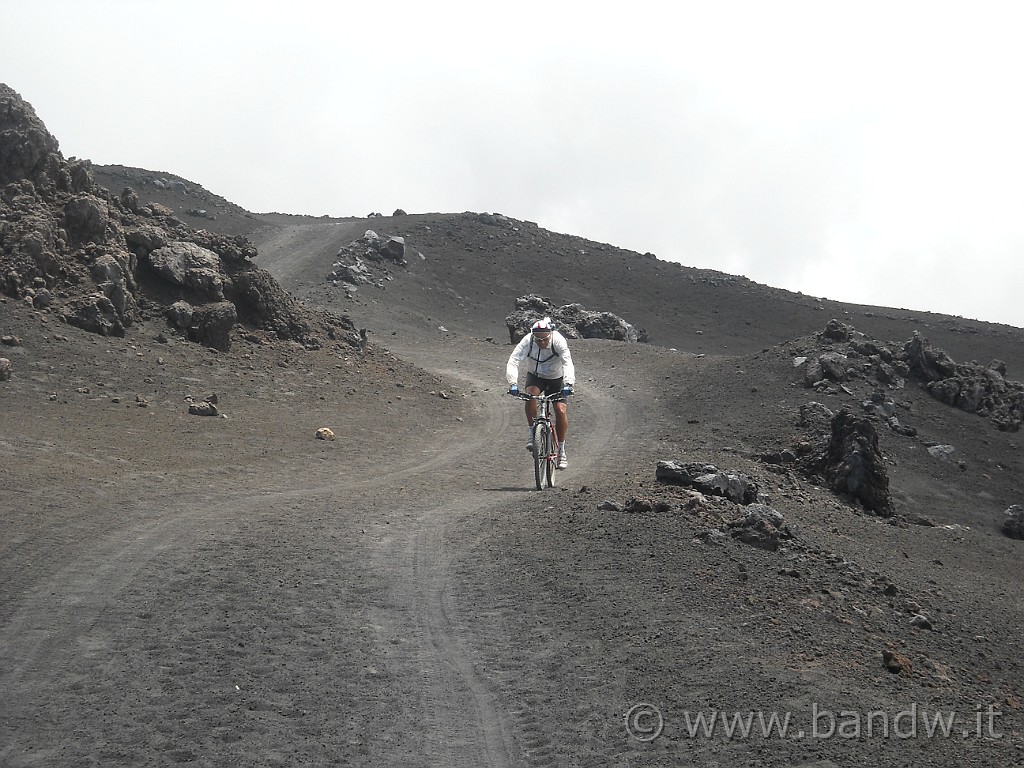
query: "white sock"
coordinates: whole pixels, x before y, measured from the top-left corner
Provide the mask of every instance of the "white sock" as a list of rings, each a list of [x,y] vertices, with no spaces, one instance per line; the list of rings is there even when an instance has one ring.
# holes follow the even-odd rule
[[[565,457],[566,453],[566,445],[564,441],[560,443],[560,455]]]

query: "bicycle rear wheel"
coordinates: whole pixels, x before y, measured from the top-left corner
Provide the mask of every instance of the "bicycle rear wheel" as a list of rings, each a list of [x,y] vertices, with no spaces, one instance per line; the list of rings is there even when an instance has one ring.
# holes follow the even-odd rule
[[[543,422],[538,421],[534,424],[533,431],[533,453],[535,476],[536,490],[542,490],[544,481],[547,462],[549,437],[549,427]]]

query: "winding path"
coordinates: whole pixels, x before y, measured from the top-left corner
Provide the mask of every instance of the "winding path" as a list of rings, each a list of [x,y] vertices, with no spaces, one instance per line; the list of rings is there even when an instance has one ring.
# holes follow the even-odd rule
[[[182,477],[159,486],[131,474],[109,488],[93,489],[88,499],[45,486],[16,489],[27,508],[75,512],[67,546],[42,538],[5,565],[9,572],[45,561],[46,567],[25,576],[0,604],[0,764],[5,766],[138,765],[301,765],[516,766],[542,763],[543,745],[524,731],[522,712],[509,712],[502,671],[487,667],[481,659],[507,657],[500,635],[477,636],[468,628],[467,613],[499,609],[467,601],[451,564],[468,553],[459,550],[452,533],[485,510],[528,510],[541,496],[532,490],[532,471],[521,447],[522,410],[487,381],[466,379],[466,368],[423,342],[395,350],[402,358],[477,392],[462,419],[430,434],[408,434],[402,452],[346,476],[310,470],[285,456],[278,476],[240,490],[231,476],[212,477],[199,489]],[[639,427],[638,420],[625,419],[610,395],[591,391],[573,407],[573,467],[557,480],[577,484],[608,469]],[[297,237],[320,253],[330,251],[336,231],[310,227],[279,234],[279,245],[293,254]],[[472,370],[501,372],[506,349],[476,342]],[[61,463],[77,451],[71,434],[66,445],[51,446],[43,462]],[[27,440],[5,442],[12,454],[40,450]]]

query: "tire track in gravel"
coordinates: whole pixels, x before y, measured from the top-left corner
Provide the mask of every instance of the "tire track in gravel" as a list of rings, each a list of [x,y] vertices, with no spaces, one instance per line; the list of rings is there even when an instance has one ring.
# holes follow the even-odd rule
[[[312,507],[358,505],[362,499],[400,481],[416,485],[421,478],[435,476],[446,467],[459,466],[480,450],[486,438],[449,434],[429,457],[415,450],[405,457],[391,457],[398,461],[385,478],[376,473],[359,473],[340,490],[333,482],[292,489],[228,495],[212,501],[206,496],[173,494],[149,498],[115,516],[109,512],[82,536],[93,534],[105,523],[110,525],[80,559],[73,559],[20,597],[11,618],[0,627],[0,646],[3,650],[0,688],[3,692],[0,709],[5,715],[0,723],[0,764],[11,764],[20,745],[18,723],[45,704],[41,699],[71,667],[104,613],[119,599],[148,565],[161,558],[184,559],[196,546],[213,537],[231,538],[228,532],[241,521],[268,515],[285,505]],[[432,566],[421,559],[421,571],[429,571]]]
[[[399,609],[377,611],[373,620],[380,648],[393,647],[412,626],[414,650],[391,660],[402,668],[415,668],[423,681],[425,707],[434,737],[423,745],[432,765],[474,766],[550,765],[559,752],[527,702],[518,701],[503,685],[516,654],[508,645],[508,639],[493,631],[498,622],[480,623],[479,616],[466,615],[481,606],[466,605],[452,575],[451,558],[461,555],[446,538],[468,517],[509,503],[493,490],[473,490],[467,486],[456,489],[449,504],[421,511],[412,527],[377,554],[381,566],[400,549],[405,555],[391,566],[401,572],[389,602]],[[638,423],[625,415],[610,393],[585,388],[575,407],[573,420],[579,428],[574,455],[575,469],[558,473],[561,485],[597,476],[615,466]],[[486,429],[492,450],[474,468],[489,476],[500,477],[515,473],[524,483],[513,504],[520,507],[543,501],[544,494],[559,493],[559,488],[539,493],[532,490],[532,479],[525,451],[520,458],[518,436],[522,415],[520,404],[493,392],[482,399],[487,404]],[[449,378],[462,378],[471,386],[487,390],[487,382],[468,380],[464,371],[437,369],[431,372]],[[421,350],[400,351],[400,355],[429,370],[430,356]],[[483,362],[501,363],[493,348],[482,350]],[[530,606],[520,606],[529,615]]]
[[[473,650],[479,639],[472,637],[459,617],[458,593],[451,581],[451,552],[446,533],[466,516],[505,501],[503,493],[483,489],[478,477],[493,477],[502,473],[502,456],[492,449],[512,431],[509,408],[494,394],[477,399],[483,410],[482,422],[470,425],[475,434],[456,451],[442,450],[437,453],[448,471],[437,505],[419,509],[401,529],[380,540],[370,558],[370,568],[391,572],[397,576],[387,599],[371,613],[377,644],[393,673],[402,678],[419,680],[421,688],[417,692],[427,731],[421,746],[426,765],[506,768],[520,764],[508,714],[502,709],[500,689],[474,665]],[[443,376],[465,378],[464,374],[452,371],[433,371]]]
[[[187,562],[195,548],[216,540],[231,540],[234,529],[248,520],[270,518],[282,506],[296,509],[352,507],[372,496],[386,500],[397,481],[425,492],[442,503],[425,514],[395,507],[386,520],[404,528],[404,540],[391,540],[366,567],[383,573],[394,568],[408,575],[397,592],[410,598],[393,620],[395,636],[411,632],[418,642],[417,659],[427,687],[419,693],[429,712],[433,733],[426,736],[438,757],[427,765],[513,765],[507,721],[497,709],[495,694],[476,673],[464,650],[468,640],[453,618],[452,598],[447,591],[448,564],[442,535],[454,509],[466,513],[495,500],[485,498],[458,469],[486,456],[486,449],[509,430],[508,409],[491,397],[480,426],[472,422],[444,435],[428,457],[417,450],[422,444],[413,439],[410,452],[386,475],[360,473],[341,490],[326,482],[309,487],[222,496],[214,500],[197,494],[153,496],[115,517],[110,513],[97,520],[93,533],[104,523],[115,523],[95,539],[86,556],[71,561],[20,597],[11,619],[0,628],[0,645],[4,650],[0,687],[3,691],[0,764],[49,764],[55,756],[44,748],[34,748],[20,739],[19,727],[62,695],[62,687],[80,671],[113,652],[109,623],[102,619],[131,589],[142,573],[149,577],[156,561]],[[500,455],[484,459],[490,473],[500,471]],[[445,482],[447,470],[455,471],[456,483]],[[394,494],[394,501],[401,505],[401,493]]]
[[[139,576],[160,577],[151,571],[159,561],[195,567],[189,558],[197,546],[218,540],[229,541],[237,527],[249,520],[270,519],[283,505],[298,510],[355,506],[372,495],[379,505],[395,504],[370,526],[392,529],[370,546],[366,569],[395,577],[388,601],[371,609],[380,655],[390,658],[395,673],[412,685],[428,727],[422,741],[424,765],[469,766],[513,766],[533,762],[552,751],[540,736],[530,734],[529,713],[506,711],[500,677],[480,668],[480,658],[505,656],[504,637],[470,632],[451,571],[453,552],[448,536],[465,517],[502,504],[536,503],[527,458],[517,439],[522,416],[518,404],[493,392],[477,397],[475,416],[439,437],[410,436],[410,448],[384,476],[363,472],[350,476],[343,489],[322,478],[299,488],[257,488],[245,494],[151,494],[129,509],[106,511],[87,535],[96,540],[85,557],[70,561],[19,598],[11,620],[0,627],[2,708],[0,764],[23,765],[57,764],[52,754],[23,740],[19,728],[49,704],[48,697],[67,695],[60,687],[112,651],[110,632],[119,631],[102,617],[125,600]],[[575,441],[574,468],[558,475],[562,485],[614,466],[616,453],[626,440],[620,410],[608,393],[591,392],[581,397],[574,414],[582,437]],[[435,373],[465,380],[463,372],[441,369]],[[491,346],[492,363],[500,364],[504,353]],[[72,739],[71,733],[59,733],[61,718],[53,723],[58,738]],[[420,450],[428,438],[435,443],[426,455]],[[411,509],[405,492],[419,495]],[[405,637],[400,654],[388,651]],[[523,749],[517,743],[517,732],[525,734]]]

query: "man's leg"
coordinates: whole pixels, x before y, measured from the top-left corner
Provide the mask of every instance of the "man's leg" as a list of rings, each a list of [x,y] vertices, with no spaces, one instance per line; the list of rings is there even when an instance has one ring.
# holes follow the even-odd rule
[[[566,438],[568,429],[567,408],[567,403],[563,402],[555,402],[555,428],[560,443],[564,442]]]
[[[533,439],[532,426],[537,414],[538,406],[537,402],[533,400],[527,400],[525,403],[525,411],[528,424],[528,436],[527,451],[533,451]],[[525,390],[527,394],[535,396],[540,394],[540,389],[535,386],[530,386]]]
[[[568,430],[567,407],[567,402],[555,402],[555,428],[559,439],[560,447],[558,466],[559,469],[564,469],[568,467],[568,462],[565,447],[565,442]]]

